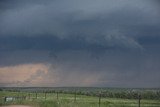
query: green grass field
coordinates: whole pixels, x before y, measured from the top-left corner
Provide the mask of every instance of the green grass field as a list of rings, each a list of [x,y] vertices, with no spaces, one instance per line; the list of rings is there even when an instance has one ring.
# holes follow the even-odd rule
[[[29,97],[29,93],[25,92],[14,92],[0,91],[0,106],[5,105],[19,104],[24,105],[30,105],[34,107],[99,107],[99,99],[100,98],[96,97],[81,95],[76,95],[76,102],[75,99],[75,95],[73,94],[65,94],[59,93],[58,96],[58,100],[57,97],[57,93],[47,93],[45,99],[45,94],[43,93],[38,93],[36,99],[36,93],[30,93],[30,99]],[[101,98],[101,102],[100,107],[138,107],[138,100],[134,99],[125,99],[107,98]],[[141,107],[160,107],[160,101],[158,100],[143,100],[142,98],[141,103]],[[12,101],[5,102],[4,99],[5,96],[23,96],[27,96],[26,99],[22,100],[23,99],[19,99]]]

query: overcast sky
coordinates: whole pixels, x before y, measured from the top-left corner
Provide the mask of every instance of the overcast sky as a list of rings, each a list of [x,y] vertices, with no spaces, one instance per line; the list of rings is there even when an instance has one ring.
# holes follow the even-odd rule
[[[11,86],[43,86],[47,87],[70,86],[82,86],[115,87],[148,87],[146,88],[160,87],[160,11],[159,0],[0,0],[0,87]]]

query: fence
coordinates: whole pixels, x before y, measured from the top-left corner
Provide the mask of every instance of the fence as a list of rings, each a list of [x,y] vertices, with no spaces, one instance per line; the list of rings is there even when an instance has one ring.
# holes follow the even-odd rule
[[[44,99],[46,100],[47,98],[51,98],[51,97],[56,99],[59,100],[60,100],[60,95],[63,94],[64,96],[64,93],[58,92],[59,91],[52,93],[43,92],[43,93],[34,92],[25,94],[25,95],[18,93],[18,96],[6,96],[4,97],[4,101],[7,102],[18,100],[29,100],[40,99]],[[104,96],[103,93],[99,92],[96,97],[97,97],[97,103],[98,107],[101,107],[102,99],[108,99],[103,97]],[[76,102],[77,101],[77,97],[80,97],[77,95],[77,91],[75,89],[75,92],[69,95],[73,95],[69,97],[72,98],[73,102]],[[141,95],[138,95],[137,98],[137,107],[141,107]],[[55,95],[50,95],[53,94]]]

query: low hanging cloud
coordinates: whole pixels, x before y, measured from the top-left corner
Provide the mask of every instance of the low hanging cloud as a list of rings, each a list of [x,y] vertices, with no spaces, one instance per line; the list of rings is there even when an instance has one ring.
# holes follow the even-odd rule
[[[26,85],[31,85],[33,81],[33,84],[35,80],[36,82],[36,78],[37,79],[42,75],[48,72],[48,67],[42,64],[21,64],[23,65],[10,66],[4,67],[0,67],[0,82],[1,80],[0,84],[2,84],[6,83],[7,84],[1,86],[16,86],[14,85],[22,86],[20,85],[25,86],[26,79],[27,80],[31,81],[29,83],[29,84]]]
[[[90,55],[89,53],[83,52],[72,51],[72,52],[68,51],[68,53],[62,54],[58,54],[57,58],[51,57],[50,58],[45,65],[43,64],[20,65],[7,67],[2,67],[0,70],[1,76],[1,86],[80,86],[108,86],[113,87],[111,86],[124,87],[154,87],[159,85],[159,61],[160,59],[155,56],[154,57],[149,55],[144,56],[144,54],[139,55],[131,54],[133,55],[126,53],[126,54],[118,52],[118,53],[111,52],[103,54],[100,57],[96,58]],[[11,76],[11,70],[12,72],[12,76],[8,82],[8,76]],[[44,57],[43,55],[40,57]],[[4,72],[4,68],[6,69]],[[5,75],[2,74],[5,73]],[[22,77],[24,76],[25,78]]]

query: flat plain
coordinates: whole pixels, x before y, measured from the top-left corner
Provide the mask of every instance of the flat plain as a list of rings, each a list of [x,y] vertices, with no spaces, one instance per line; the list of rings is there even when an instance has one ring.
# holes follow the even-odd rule
[[[66,93],[62,92],[62,91],[58,93],[54,91],[55,92],[40,92],[42,91],[36,92],[23,91],[19,92],[5,91],[0,91],[0,106],[3,107],[22,107],[17,105],[27,105],[23,107],[30,107],[28,106],[37,107],[139,107],[139,101],[140,100],[131,98],[132,99],[120,98],[116,98],[104,97],[97,95],[98,96],[87,95],[83,95],[76,93],[77,94],[71,93]],[[140,107],[160,107],[160,100],[158,99],[141,99],[140,102]],[[10,97],[17,98],[12,100],[14,101],[5,101],[5,97]],[[15,105],[13,106],[6,106],[8,105]]]

